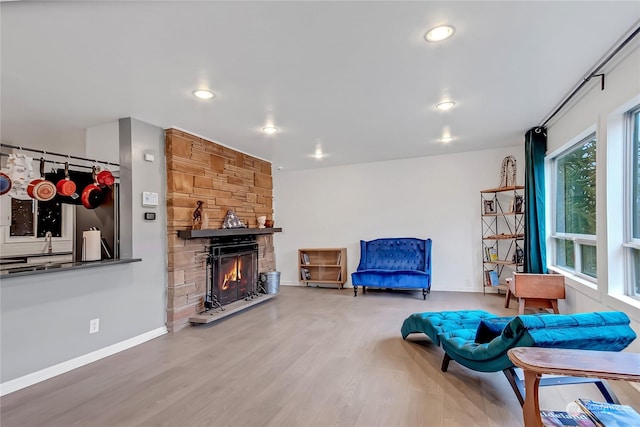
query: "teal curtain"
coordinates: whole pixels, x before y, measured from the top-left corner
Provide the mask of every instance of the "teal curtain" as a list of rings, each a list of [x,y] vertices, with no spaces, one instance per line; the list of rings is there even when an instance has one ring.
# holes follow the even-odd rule
[[[546,152],[547,139],[545,127],[536,127],[529,130],[525,136],[525,212],[524,273],[546,273],[545,211],[544,157]]]

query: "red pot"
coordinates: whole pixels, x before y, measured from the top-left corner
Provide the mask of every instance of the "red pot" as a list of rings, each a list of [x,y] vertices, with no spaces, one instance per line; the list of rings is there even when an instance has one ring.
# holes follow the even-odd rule
[[[94,183],[87,186],[83,190],[81,198],[83,206],[88,209],[94,209],[101,205],[104,200],[107,193],[108,189],[104,189],[98,184],[96,174],[96,170],[94,166],[92,173],[94,178]]]
[[[56,186],[57,192],[63,196],[71,196],[75,193],[76,189],[76,184],[72,181],[71,181],[69,177],[68,162],[65,162],[65,177],[57,182]]]
[[[27,185],[27,193],[30,197],[35,199],[39,201],[47,201],[52,200],[55,196],[57,192],[56,186],[51,182],[45,179],[44,178],[44,170],[45,162],[44,158],[40,158],[40,170],[41,178],[33,180]]]
[[[115,183],[115,179],[112,174],[108,169],[105,169],[97,174],[97,183],[104,186],[111,186]]]

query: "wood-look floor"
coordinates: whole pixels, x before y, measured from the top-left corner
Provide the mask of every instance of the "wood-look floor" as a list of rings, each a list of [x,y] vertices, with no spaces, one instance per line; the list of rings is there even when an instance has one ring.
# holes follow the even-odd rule
[[[354,298],[351,289],[341,290],[282,286],[277,298],[213,324],[194,327],[163,336],[121,353],[3,397],[0,405],[1,427],[58,426],[234,426],[522,426],[521,407],[502,373],[477,373],[452,362],[447,373],[439,371],[443,352],[421,335],[413,335],[405,342],[400,335],[401,322],[412,312],[466,309],[484,309],[495,313],[516,314],[516,309],[503,309],[503,298],[493,295],[435,292],[424,302],[420,293],[372,291]],[[593,385],[541,388],[541,408],[560,410],[577,397],[600,398]],[[614,383],[613,387],[622,401],[640,410],[640,393],[625,383]]]

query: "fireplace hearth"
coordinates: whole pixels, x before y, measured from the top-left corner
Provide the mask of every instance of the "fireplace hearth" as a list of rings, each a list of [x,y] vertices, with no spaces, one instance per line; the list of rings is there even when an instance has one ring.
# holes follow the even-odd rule
[[[212,239],[207,258],[208,288],[204,307],[208,309],[217,308],[224,310],[224,306],[240,300],[249,300],[258,296],[257,282],[258,268],[258,246],[255,236],[235,236],[222,238]]]

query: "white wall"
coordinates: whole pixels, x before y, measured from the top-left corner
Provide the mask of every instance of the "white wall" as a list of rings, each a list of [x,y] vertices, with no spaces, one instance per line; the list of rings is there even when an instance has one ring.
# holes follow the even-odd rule
[[[113,149],[117,151],[120,142],[121,188],[121,216],[125,235],[121,240],[121,257],[141,258],[143,262],[2,279],[0,285],[0,370],[1,392],[6,393],[59,373],[96,358],[95,354],[105,356],[115,348],[122,350],[133,341],[165,332],[167,279],[166,227],[165,192],[164,130],[133,119],[121,119],[119,126],[125,128],[120,137],[121,141],[113,141]],[[158,191],[162,207],[148,209],[141,206],[141,191]],[[100,332],[89,335],[89,319],[100,318]],[[143,211],[156,211],[156,221],[144,221]],[[156,161],[152,163],[143,161],[144,152],[154,153]]]
[[[597,289],[589,286],[572,276],[567,277],[567,299],[559,304],[562,312],[573,312],[603,310],[622,310],[632,318],[632,327],[640,336],[640,301],[633,302],[620,296],[609,295],[621,291],[624,278],[623,266],[619,258],[622,229],[621,225],[624,211],[619,184],[607,190],[607,178],[614,179],[623,173],[623,158],[631,154],[622,152],[622,138],[620,132],[613,132],[611,117],[620,113],[620,107],[626,104],[627,108],[640,102],[640,41],[637,41],[620,54],[613,65],[605,70],[606,78],[604,91],[600,91],[600,79],[595,79],[588,90],[584,90],[580,97],[567,108],[548,127],[548,153],[553,153],[590,126],[596,126],[597,140],[597,255],[598,277]],[[630,346],[629,350],[640,352],[640,338]],[[548,263],[553,260],[548,257]]]
[[[347,247],[348,273],[356,270],[360,256],[359,241],[385,237],[412,237],[432,239],[433,278],[432,290],[467,291],[482,291],[482,268],[479,190],[497,187],[500,182],[500,171],[503,158],[509,155],[516,156],[518,167],[518,184],[523,184],[524,164],[524,131],[522,145],[498,149],[428,157],[289,172],[275,172],[274,177],[274,206],[276,227],[283,227],[283,232],[275,235],[276,258],[282,284],[298,285],[297,249],[319,247]]]
[[[114,163],[119,163],[119,150],[118,146],[119,136],[119,131],[118,122],[114,121],[86,129],[86,152],[83,156],[92,159],[97,159]]]

